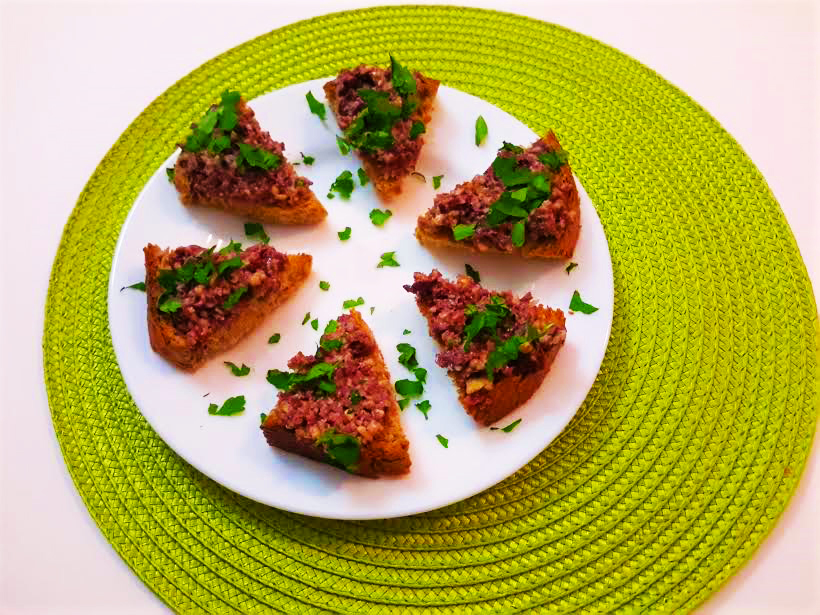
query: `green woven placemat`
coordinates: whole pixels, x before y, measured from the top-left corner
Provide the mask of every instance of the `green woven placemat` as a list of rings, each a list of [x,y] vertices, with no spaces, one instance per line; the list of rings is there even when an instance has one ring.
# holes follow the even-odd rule
[[[531,609],[538,612],[677,611],[693,608],[719,587],[753,552],[782,512],[804,466],[816,423],[818,404],[818,322],[811,287],[792,235],[764,179],[730,136],[692,100],[639,63],[600,43],[560,27],[512,15],[452,7],[394,7],[333,14],[274,31],[215,58],[174,85],[143,112],[115,144],[92,176],[69,220],[54,265],[47,303],[44,343],[46,381],[54,424],[69,471],[93,518],[128,565],[167,605],[182,613],[320,612],[497,613]],[[408,65],[503,108],[540,133],[552,127],[572,156],[573,167],[600,213],[612,253],[616,293],[612,335],[600,375],[575,419],[553,445],[510,479],[469,500],[429,514],[389,521],[353,523],[304,517],[259,505],[226,490],[184,464],[152,431],[131,400],[118,369],[107,328],[106,287],[114,246],[122,223],[140,189],[207,104],[230,86],[252,97],[360,62],[383,63],[390,51]]]

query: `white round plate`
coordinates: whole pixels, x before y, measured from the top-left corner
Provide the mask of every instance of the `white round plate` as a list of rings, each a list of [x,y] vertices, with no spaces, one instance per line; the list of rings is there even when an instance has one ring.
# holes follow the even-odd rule
[[[143,247],[150,242],[164,247],[225,245],[231,238],[249,246],[244,234],[244,220],[215,211],[182,206],[164,171],[176,158],[174,153],[146,184],[123,226],[114,257],[109,286],[109,319],[113,345],[126,385],[143,415],[167,444],[194,467],[231,490],[265,504],[308,515],[344,519],[389,518],[427,511],[473,496],[515,472],[545,448],[571,420],[595,380],[607,345],[613,310],[613,277],[607,242],[595,210],[580,185],[582,230],[573,259],[579,266],[567,275],[565,262],[526,262],[514,257],[479,255],[458,251],[430,251],[420,246],[413,235],[417,216],[431,206],[435,193],[447,191],[488,168],[503,140],[528,146],[537,136],[515,118],[484,101],[448,87],[440,88],[418,169],[427,179],[407,178],[402,196],[387,206],[394,214],[381,229],[372,224],[367,214],[374,208],[385,208],[369,185],[356,187],[350,200],[325,198],[331,184],[341,171],[359,169],[357,158],[339,154],[334,136],[339,132],[330,111],[324,122],[309,112],[304,96],[309,89],[322,101],[322,79],[277,90],[250,102],[262,127],[286,145],[286,154],[293,163],[301,151],[316,158],[312,166],[301,165],[298,171],[313,181],[313,190],[329,212],[325,223],[303,228],[265,225],[273,247],[286,253],[305,252],[313,255],[313,271],[304,286],[245,340],[192,375],[177,370],[151,350],[147,336],[145,293],[121,288],[144,279]],[[312,352],[327,321],[343,313],[342,301],[362,296],[367,303],[358,309],[373,330],[394,380],[412,377],[397,361],[396,344],[407,341],[416,347],[419,363],[429,371],[424,398],[432,403],[428,421],[412,403],[401,415],[410,444],[411,472],[402,478],[366,479],[268,446],[259,428],[260,416],[275,406],[276,391],[266,380],[267,369],[286,369],[287,360],[299,350]],[[511,433],[479,427],[460,406],[454,386],[435,360],[436,349],[412,296],[403,289],[416,272],[430,272],[434,267],[450,278],[465,271],[467,261],[478,270],[486,288],[523,294],[529,291],[542,304],[563,309],[567,316],[567,339],[543,385],[529,401],[499,423],[502,427],[521,417],[521,423]],[[208,415],[207,407],[241,394],[248,400],[244,414],[228,417]],[[569,300],[576,288],[584,300],[600,309],[590,315],[568,313]],[[482,147],[474,145],[474,124],[478,115],[485,117],[490,133]],[[251,375],[235,378],[222,361],[251,365]],[[382,252],[395,251],[400,268],[377,268]],[[306,313],[320,320],[319,331],[301,324]],[[350,225],[352,238],[342,243],[336,235]],[[432,188],[431,177],[444,175],[439,192]],[[266,343],[276,331],[282,334],[279,344]],[[330,291],[319,289],[320,279],[330,282]],[[449,439],[448,449],[437,440],[439,434]]]

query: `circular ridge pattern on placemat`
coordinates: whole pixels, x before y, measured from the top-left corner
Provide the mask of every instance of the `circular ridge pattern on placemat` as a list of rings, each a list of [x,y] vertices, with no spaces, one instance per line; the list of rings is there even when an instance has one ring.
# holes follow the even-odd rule
[[[453,7],[391,7],[332,14],[276,30],[220,55],[174,85],[143,112],[110,150],[86,186],[68,222],[54,265],[47,303],[44,348],[46,382],[55,428],[68,468],[95,521],[126,563],[170,608],[185,613],[327,612],[492,613],[517,611],[681,611],[697,606],[749,557],[782,512],[804,466],[816,424],[818,404],[818,321],[811,286],[790,230],[764,179],[730,136],[693,101],[645,67],[614,49],[566,29],[513,15]],[[469,500],[424,515],[378,522],[330,521],[287,513],[238,497],[195,471],[171,452],[145,422],[122,383],[107,330],[106,283],[118,231],[141,188],[200,113],[226,87],[235,87],[251,98],[276,88],[323,76],[358,62],[383,63],[390,51],[408,65],[503,108],[539,132],[553,128],[570,154],[573,168],[597,207],[610,243],[617,299],[610,343],[599,377],[577,416],[556,442],[514,476]]]

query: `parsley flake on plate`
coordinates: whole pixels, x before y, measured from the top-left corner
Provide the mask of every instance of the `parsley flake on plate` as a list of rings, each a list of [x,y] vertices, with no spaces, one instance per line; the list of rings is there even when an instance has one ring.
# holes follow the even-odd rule
[[[571,299],[569,310],[575,312],[579,312],[585,314],[591,314],[600,309],[596,307],[584,302],[577,290],[575,290]]]
[[[448,444],[449,442],[447,438],[437,433],[436,437],[440,443],[444,448],[448,448]]]
[[[322,120],[326,120],[326,109],[325,105],[317,100],[314,96],[311,91],[308,91],[306,95],[306,99],[311,113],[315,114]]]
[[[428,420],[428,413],[431,407],[430,401],[426,400],[422,401],[415,404],[417,408],[421,411],[425,418],[425,420]]]
[[[310,323],[311,327],[315,330],[318,331],[319,322],[316,318],[310,321]]]
[[[172,168],[165,168],[168,179],[170,183],[174,183],[175,181],[175,168],[171,167]]]
[[[350,145],[341,137],[337,135],[336,138],[337,146],[341,155],[345,156],[350,153]]]
[[[222,363],[230,369],[231,373],[237,377],[242,377],[248,375],[250,372],[250,367],[243,363],[241,368],[232,362],[226,361]]]
[[[411,400],[407,398],[401,398],[403,399],[398,399],[398,404],[400,408],[403,411],[408,406]]]
[[[488,132],[488,128],[483,116],[479,115],[476,120],[475,125],[475,145],[480,146],[485,140],[487,136]]]
[[[382,227],[385,223],[392,215],[392,211],[388,209],[383,211],[377,208],[370,211],[369,216],[371,221],[375,226]]]
[[[407,343],[399,343],[396,347],[400,354],[398,360],[399,364],[411,370],[419,366],[416,357],[416,349],[411,345]],[[408,332],[410,331],[404,330]]]
[[[502,428],[495,427],[491,427],[490,430],[500,430],[504,432],[508,433],[512,431],[521,423],[522,419],[520,418]]]
[[[357,299],[351,299],[343,301],[343,309],[348,309],[356,307],[365,304],[364,298],[360,297]]]
[[[466,275],[473,279],[476,283],[480,283],[481,280],[479,272],[475,269],[469,264],[465,264]]]
[[[331,186],[330,190],[338,193],[343,199],[349,199],[355,187],[351,171],[345,170],[338,176]]]
[[[300,152],[301,158],[305,165],[310,166],[315,162],[315,157],[311,156],[306,156],[304,153]]]
[[[373,315],[376,308],[374,307],[376,306],[372,306],[371,308],[370,306],[370,314]]]
[[[304,325],[310,320],[311,316],[310,312],[307,312],[305,315],[301,324]]]
[[[229,416],[244,413],[246,401],[244,395],[228,398],[220,408],[217,404],[210,404],[208,408],[208,412],[210,415],[223,416]]]
[[[407,335],[411,333],[412,332],[408,329],[404,329],[403,334],[403,335]]]
[[[456,241],[461,241],[470,237],[474,235],[476,223],[471,224],[459,224],[453,227],[453,236]]]
[[[137,290],[144,291],[146,290],[146,286],[144,282],[138,282],[131,285],[122,287],[119,292],[121,292],[126,289],[133,289]]]
[[[323,280],[319,282],[319,286],[321,290],[326,291],[330,290],[330,283],[326,281]]]
[[[279,342],[281,338],[281,334],[279,333],[274,333],[268,340],[268,344],[275,344]]]
[[[357,173],[359,180],[360,184],[362,187],[366,185],[368,183],[369,179],[367,175],[363,169],[359,168],[357,171]]]
[[[344,241],[348,240],[351,236],[352,231],[351,227],[346,227],[343,231],[339,231],[337,234],[340,240]]]
[[[441,181],[444,176],[445,175],[438,175],[432,177],[432,184],[434,189],[439,189],[441,185]]]
[[[565,269],[566,273],[569,275],[572,270],[577,267],[578,267],[578,263],[574,262],[570,262]]]
[[[381,260],[377,266],[377,268],[390,267],[399,267],[400,265],[395,258],[395,251],[394,251],[381,254]]]
[[[261,223],[249,222],[244,224],[244,229],[246,237],[250,239],[257,239],[265,244],[269,244],[271,238],[266,233]]]
[[[395,389],[398,394],[404,397],[409,397],[420,396],[423,392],[423,383],[407,379],[397,380],[395,384]]]

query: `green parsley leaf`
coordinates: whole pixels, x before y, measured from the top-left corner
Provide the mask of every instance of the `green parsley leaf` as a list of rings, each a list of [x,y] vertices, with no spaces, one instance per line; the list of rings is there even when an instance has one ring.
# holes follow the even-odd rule
[[[370,313],[372,316],[376,308],[374,307],[376,306],[372,306],[371,308],[370,306]]]
[[[524,149],[520,147],[505,141],[504,140],[501,149],[503,151],[508,151],[517,154],[523,153]]]
[[[523,420],[520,418],[505,426],[507,427],[501,428],[502,432],[508,433],[512,432],[521,422]],[[494,427],[493,430],[498,430],[499,428]]]
[[[266,420],[267,416],[265,413],[260,413],[260,424],[264,424],[265,420]]]
[[[476,283],[480,283],[481,280],[479,272],[475,269],[469,264],[465,264],[466,275],[473,279]]]
[[[512,336],[506,340],[501,346],[495,348],[489,355],[487,359],[486,369],[488,380],[493,381],[494,371],[505,366],[510,362],[518,359],[520,346],[527,341],[518,336]]]
[[[227,399],[220,408],[215,404],[210,404],[208,408],[208,413],[211,415],[224,416],[229,416],[242,413],[245,409],[245,405],[246,401],[244,396],[235,396]]]
[[[407,379],[397,380],[395,384],[395,389],[398,394],[404,397],[412,397],[421,395],[423,392],[423,384],[420,382]]]
[[[572,270],[577,267],[578,267],[578,263],[574,262],[570,262],[565,269],[565,270],[568,276]]]
[[[341,155],[345,156],[349,154],[351,147],[349,143],[341,137],[337,135],[336,138],[337,146],[341,154]]]
[[[221,95],[221,106],[219,122],[219,127],[224,133],[228,133],[233,130],[238,122],[236,107],[241,97],[239,92],[226,90]]]
[[[420,367],[418,367],[412,370],[412,371],[417,380],[422,384],[426,384],[427,370]]]
[[[519,221],[513,226],[512,231],[511,239],[514,246],[519,247],[523,246],[525,242],[525,224],[523,220]]]
[[[365,186],[368,183],[369,179],[367,175],[364,170],[365,169],[359,168],[357,171],[357,173],[359,180],[361,186]]]
[[[400,265],[395,258],[395,251],[391,252],[388,252],[381,254],[381,260],[377,266],[377,268],[390,267],[399,267]]]
[[[403,399],[398,399],[398,404],[400,408],[403,411],[408,406],[411,400],[407,398],[401,398]]]
[[[330,190],[338,193],[343,199],[349,199],[354,189],[355,185],[353,180],[351,171],[345,170],[338,176],[331,186]]]
[[[174,183],[175,181],[175,169],[176,168],[173,167],[169,168],[165,168],[168,179],[170,183]]]
[[[158,309],[162,312],[169,313],[173,313],[179,310],[182,306],[181,302],[176,299],[168,299],[158,305]]]
[[[339,231],[337,234],[340,240],[344,241],[348,240],[351,236],[352,231],[351,227],[346,227],[343,231]]]
[[[330,283],[326,281],[320,281],[319,284],[320,289],[324,291],[328,291],[330,288]]]
[[[404,104],[400,107],[390,103],[390,92],[367,89],[358,89],[357,94],[365,102],[366,107],[345,131],[346,141],[349,146],[367,153],[374,153],[378,150],[392,147],[395,143],[391,133],[394,124],[403,114]]]
[[[416,350],[412,345],[405,343],[399,343],[396,347],[400,354],[398,360],[399,364],[411,370],[419,366],[416,357]]]
[[[475,229],[476,224],[459,224],[453,227],[453,236],[456,241],[461,241],[470,237],[474,235]]]
[[[308,166],[309,166],[313,165],[315,161],[315,157],[311,156],[306,156],[304,153],[300,152],[301,157],[303,162]]]
[[[311,91],[308,91],[306,95],[306,99],[311,113],[316,115],[322,120],[326,120],[326,109],[325,105],[317,100],[314,96]]]
[[[441,181],[444,176],[445,175],[438,175],[432,177],[432,184],[434,189],[439,189],[441,185]]]
[[[248,375],[250,372],[250,367],[243,363],[241,368],[232,362],[226,361],[225,360],[224,365],[228,367],[231,371],[234,376],[241,377]]]
[[[311,327],[315,330],[318,331],[319,322],[318,319],[313,319],[310,323]]]
[[[268,344],[275,344],[279,342],[281,338],[281,334],[279,333],[274,333],[268,340]]]
[[[266,170],[277,169],[281,162],[281,157],[260,148],[254,147],[244,143],[239,143],[238,145],[240,152],[236,159],[236,165],[238,168],[246,164],[250,167],[254,167]]]
[[[242,267],[244,263],[239,255],[232,258],[224,261],[223,261],[218,265],[217,269],[218,275],[224,275],[238,269]]]
[[[146,286],[144,282],[138,282],[131,285],[127,286],[121,288],[120,291],[121,292],[126,289],[133,289],[137,290],[144,291],[146,290]]]
[[[335,197],[336,196],[331,193],[332,192],[328,192],[328,195],[327,193],[326,198],[330,199],[334,199]]]
[[[355,467],[360,458],[361,452],[361,446],[360,442],[356,437],[336,432],[335,428],[331,428],[324,432],[316,441],[317,446],[323,447],[330,463],[348,471],[355,470]]]
[[[479,115],[476,120],[475,127],[475,145],[479,146],[483,143],[487,136],[488,132],[488,128],[486,122],[483,117]]]
[[[550,167],[551,170],[556,171],[563,165],[568,163],[568,153],[562,149],[551,152],[547,152],[538,156],[539,160],[546,166]]]
[[[391,66],[391,79],[393,87],[400,96],[406,98],[417,93],[417,85],[414,77],[410,71],[396,61],[394,57],[390,54]]]
[[[343,301],[343,309],[348,309],[356,307],[365,304],[364,298],[360,297],[357,299],[351,299]]]
[[[412,140],[416,139],[416,138],[427,131],[423,122],[417,120],[412,123],[409,134],[409,138]]]
[[[310,320],[311,316],[310,312],[307,312],[305,315],[301,324],[304,325]]]
[[[331,319],[327,324],[324,330],[324,334],[328,334],[333,333],[338,329],[338,321]]]
[[[369,216],[373,225],[381,227],[392,215],[392,211],[388,209],[383,211],[377,208],[370,211]]]
[[[224,135],[212,140],[207,148],[214,154],[218,154],[225,150],[229,148],[231,144],[230,139],[227,135]]]
[[[496,330],[505,318],[511,315],[511,311],[502,297],[496,295],[492,297],[490,303],[486,304],[481,311],[471,304],[465,309],[465,313],[468,317],[468,321],[464,329],[465,338],[464,347],[465,351],[469,349],[470,344],[482,331],[486,331],[492,335],[496,335]]]
[[[222,305],[223,309],[229,309],[233,308],[244,294],[248,291],[248,287],[240,287],[231,293],[226,301]]]
[[[261,223],[249,222],[244,224],[244,228],[245,234],[248,239],[256,239],[265,244],[269,244],[270,238],[266,233]]]
[[[363,398],[364,400],[363,396],[358,393],[358,391],[354,390],[350,392],[350,394],[349,398],[353,406],[357,405]]]
[[[569,310],[576,312],[580,312],[584,314],[591,314],[598,310],[599,308],[593,306],[583,301],[577,289],[573,294],[569,307]]]
[[[235,242],[231,239],[229,243],[221,249],[219,250],[219,254],[225,255],[229,253],[240,253],[242,250],[242,246],[239,242]]]
[[[440,443],[444,448],[448,448],[448,442],[449,442],[447,438],[437,433],[436,437]]]
[[[304,374],[277,370],[269,370],[266,378],[268,382],[278,389],[285,391],[289,391],[295,387],[302,387],[314,389],[329,393],[335,392],[336,388],[333,376],[338,366],[323,361],[312,366],[308,372]]]
[[[332,340],[322,338],[320,342],[320,347],[325,351],[329,352],[340,349],[343,345],[343,340],[340,339]]]
[[[425,418],[425,420],[428,420],[428,413],[431,407],[429,400],[424,400],[415,404],[417,408],[421,411]]]
[[[411,333],[412,332],[408,329],[404,329],[403,334],[403,335],[407,335]]]

